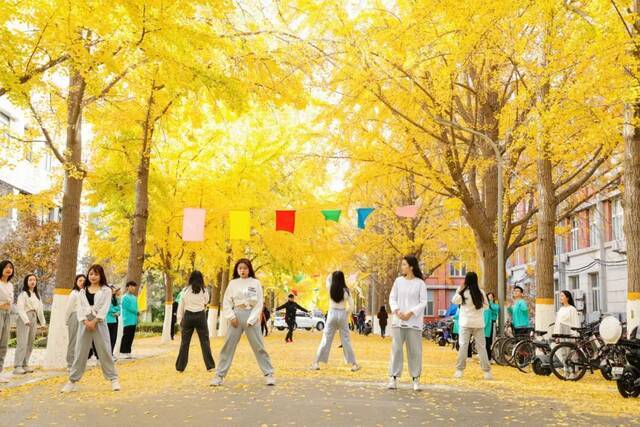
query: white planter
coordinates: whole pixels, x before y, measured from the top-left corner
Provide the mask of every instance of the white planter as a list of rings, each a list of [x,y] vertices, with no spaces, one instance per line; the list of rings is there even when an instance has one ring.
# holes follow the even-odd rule
[[[54,293],[52,306],[50,323],[48,329],[47,345],[46,349],[44,365],[47,368],[64,368],[67,366],[66,357],[69,338],[65,315],[69,298],[69,293]]]

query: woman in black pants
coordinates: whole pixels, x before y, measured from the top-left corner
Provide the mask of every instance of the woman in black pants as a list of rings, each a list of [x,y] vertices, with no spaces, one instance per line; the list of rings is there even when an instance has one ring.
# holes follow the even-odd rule
[[[202,273],[198,271],[193,271],[190,276],[188,285],[185,290],[178,306],[177,320],[181,328],[181,344],[179,353],[176,363],[176,370],[180,372],[184,371],[188,362],[189,347],[194,328],[198,335],[205,365],[207,370],[210,371],[214,369],[215,365],[211,351],[205,310],[209,300],[209,295],[204,286],[204,282]]]

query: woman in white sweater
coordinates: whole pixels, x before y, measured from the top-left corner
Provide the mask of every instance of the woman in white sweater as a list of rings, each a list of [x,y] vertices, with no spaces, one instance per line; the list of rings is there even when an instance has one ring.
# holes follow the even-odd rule
[[[23,284],[23,288],[18,296],[16,305],[18,316],[16,323],[16,347],[14,369],[13,374],[19,375],[33,372],[33,368],[28,365],[37,331],[38,321],[42,327],[46,325],[44,314],[43,305],[39,297],[37,286],[37,277],[33,274],[28,274],[24,279]]]
[[[6,377],[2,375],[5,357],[7,352],[10,332],[10,316],[14,303],[14,287],[10,280],[14,277],[15,270],[12,262],[8,260],[4,260],[0,262],[0,383],[8,383],[9,381]]]
[[[472,335],[475,341],[476,347],[480,360],[480,365],[486,380],[492,379],[491,368],[486,350],[486,344],[484,330],[485,325],[484,320],[484,311],[488,306],[488,302],[484,291],[479,288],[477,274],[474,272],[468,272],[465,277],[464,285],[457,290],[451,302],[460,306],[459,315],[459,347],[455,374],[454,378],[461,378],[466,365],[467,353]]]
[[[77,316],[78,295],[85,285],[86,277],[84,274],[78,274],[75,279],[73,288],[69,296],[65,318],[68,331],[68,343],[66,359],[68,371],[70,370],[74,360],[79,322]]]
[[[354,308],[354,303],[345,281],[344,273],[341,271],[334,271],[327,283],[328,288],[330,295],[330,302],[326,325],[320,345],[317,351],[315,360],[311,367],[312,370],[319,370],[319,362],[328,363],[331,346],[336,331],[340,332],[341,341],[346,361],[351,365],[351,370],[355,372],[361,368],[356,362],[355,356],[351,344],[349,332],[349,324],[348,320]]]
[[[211,372],[215,367],[215,365],[211,351],[207,321],[205,310],[209,302],[209,294],[205,287],[203,276],[201,272],[196,270],[191,273],[188,281],[188,285],[183,292],[177,311],[177,321],[180,326],[181,334],[181,344],[179,353],[176,363],[176,370],[180,372],[184,371],[188,362],[189,348],[194,328],[197,332],[206,369]]]
[[[580,325],[579,315],[574,302],[571,292],[566,290],[560,291],[560,299],[561,307],[557,313],[554,326],[554,334],[573,335],[577,335],[577,332],[570,328],[578,328]]]
[[[392,343],[392,348],[389,372],[390,378],[387,388],[397,389],[397,379],[401,376],[403,365],[403,348],[406,344],[409,369],[415,391],[420,390],[420,380],[422,365],[422,340],[423,318],[428,299],[426,286],[416,256],[405,256],[401,263],[401,270],[402,276],[397,278],[394,283],[389,298],[389,304],[392,315],[391,329]]]
[[[223,347],[220,354],[220,362],[215,376],[210,385],[215,386],[220,386],[230,367],[239,341],[244,331],[251,346],[259,366],[263,373],[267,386],[275,386],[274,371],[269,355],[265,349],[264,342],[260,328],[260,318],[264,302],[263,291],[259,281],[255,277],[251,262],[247,259],[240,259],[234,267],[233,276],[226,289],[223,300],[222,315],[223,320],[229,321],[231,327],[228,329]]]

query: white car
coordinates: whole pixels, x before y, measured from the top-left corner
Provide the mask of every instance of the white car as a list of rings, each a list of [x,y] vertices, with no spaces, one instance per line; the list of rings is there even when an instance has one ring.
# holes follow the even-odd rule
[[[315,328],[316,330],[321,331],[325,328],[325,320],[323,316],[317,313],[312,313],[308,314],[302,311],[298,310],[296,314],[296,328],[304,329],[309,331]],[[276,312],[273,326],[280,331],[287,329],[287,325],[285,319],[285,311]]]

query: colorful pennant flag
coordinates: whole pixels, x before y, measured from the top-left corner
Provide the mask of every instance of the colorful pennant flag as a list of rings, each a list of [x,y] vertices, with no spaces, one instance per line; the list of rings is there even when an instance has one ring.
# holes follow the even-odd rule
[[[276,231],[284,231],[294,233],[295,225],[295,216],[296,210],[276,210]]]
[[[324,217],[326,221],[330,221],[339,222],[339,219],[341,214],[341,210],[322,210],[321,212]]]
[[[415,218],[417,215],[418,210],[418,206],[416,205],[406,205],[408,206],[397,207],[395,210],[397,216],[407,218]]]
[[[300,282],[304,279],[305,275],[303,274],[296,274],[298,275],[294,275],[293,279],[295,283],[299,283]]]
[[[250,211],[229,211],[230,235],[230,240],[250,240]]]
[[[184,208],[183,229],[182,236],[184,241],[199,242],[204,241],[204,233],[206,209],[188,208]]]
[[[376,208],[358,208],[357,210],[358,228],[363,229],[365,228],[365,222],[367,218],[375,209]]]
[[[138,311],[141,312],[147,311],[148,307],[147,300],[147,286],[143,286],[139,293],[138,298],[137,296],[138,307]]]

